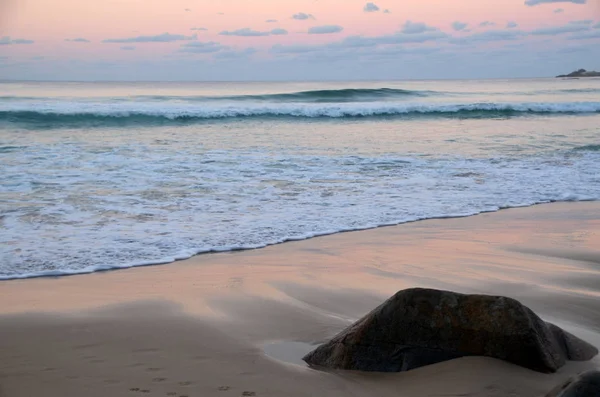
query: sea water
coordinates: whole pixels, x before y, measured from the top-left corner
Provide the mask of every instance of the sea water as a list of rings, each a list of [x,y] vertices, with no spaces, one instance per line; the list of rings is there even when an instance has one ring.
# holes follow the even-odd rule
[[[542,79],[526,80],[294,83],[79,83],[0,82],[0,279],[84,273],[109,269],[171,262],[201,253],[256,248],[287,241],[431,218],[464,216],[539,203],[600,199],[600,79]]]

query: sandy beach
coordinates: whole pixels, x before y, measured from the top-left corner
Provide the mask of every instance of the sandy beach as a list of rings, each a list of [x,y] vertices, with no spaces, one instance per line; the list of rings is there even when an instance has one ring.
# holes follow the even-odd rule
[[[490,358],[476,357],[458,359],[399,374],[315,371],[299,363],[303,354],[349,325],[398,290],[414,286],[448,289],[460,292],[506,295],[520,300],[542,316],[596,346],[600,346],[600,203],[594,202],[548,204],[462,218],[431,220],[287,243],[258,250],[197,256],[183,262],[70,277],[6,281],[0,283],[0,396],[9,397],[246,396],[541,396],[572,374],[600,364],[599,358],[583,363],[570,363],[555,374],[541,374]]]

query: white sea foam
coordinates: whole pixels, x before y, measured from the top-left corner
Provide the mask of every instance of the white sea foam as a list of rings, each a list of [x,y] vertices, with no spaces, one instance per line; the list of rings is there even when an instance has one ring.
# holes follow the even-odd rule
[[[597,169],[600,153],[592,152],[573,154],[559,153],[521,158],[430,158],[286,155],[276,156],[259,151],[213,150],[148,151],[139,146],[126,145],[99,153],[81,145],[66,144],[29,147],[10,153],[12,160],[6,162],[0,180],[2,188],[0,246],[0,279],[85,273],[102,270],[171,262],[200,253],[254,248],[344,231],[357,230],[423,219],[473,215],[477,213],[552,201],[600,199],[600,183],[597,178]]]

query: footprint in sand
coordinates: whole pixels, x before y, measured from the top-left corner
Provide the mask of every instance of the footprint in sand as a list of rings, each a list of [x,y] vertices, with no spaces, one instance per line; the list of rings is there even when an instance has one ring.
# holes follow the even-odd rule
[[[150,372],[154,372],[159,371],[163,368],[154,367],[150,367],[150,368],[145,369]]]
[[[189,386],[193,384],[193,382],[189,381],[184,381],[177,383],[181,386]]]
[[[222,386],[218,387],[218,390],[221,391],[226,391],[230,390],[230,387],[228,386]]]
[[[252,396],[256,396],[256,393],[252,391],[244,391],[242,394],[242,396],[248,396],[246,397]]]
[[[166,380],[168,378],[159,377],[155,377],[157,378],[153,378],[152,381],[155,382],[162,382]]]

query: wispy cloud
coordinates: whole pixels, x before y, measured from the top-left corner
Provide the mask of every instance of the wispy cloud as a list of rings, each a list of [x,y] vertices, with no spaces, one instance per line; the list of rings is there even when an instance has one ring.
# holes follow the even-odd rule
[[[259,31],[253,30],[249,28],[243,28],[238,30],[230,31],[223,31],[219,33],[219,35],[230,36],[255,37],[258,36],[269,36],[270,32]]]
[[[592,20],[575,20],[577,21],[573,21],[569,22],[569,24],[580,25],[591,25],[595,22]]]
[[[221,44],[217,42],[204,42],[195,41],[183,44],[178,52],[193,53],[202,54],[213,53],[228,49],[230,48]]]
[[[191,36],[177,35],[166,33],[162,34],[153,36],[140,36],[128,38],[105,39],[101,42],[106,43],[137,43],[166,42],[185,41],[194,40],[198,39],[196,34]]]
[[[342,31],[343,31],[343,27],[342,27],[338,25],[325,25],[321,26],[311,27],[308,31],[309,34],[329,34],[338,33]]]
[[[302,20],[315,19],[313,15],[312,14],[308,14],[301,12],[300,13],[294,14],[292,17],[292,19],[298,20]]]
[[[392,12],[388,9],[384,9],[383,13],[388,14],[389,14]]]
[[[556,9],[552,12],[557,13],[563,13],[564,11],[564,9],[560,8]]]
[[[530,6],[534,6],[542,4],[559,3],[565,3],[582,4],[586,4],[588,0],[526,0],[524,5]]]
[[[496,23],[489,21],[484,21],[479,24],[480,27],[491,27],[496,25]]]
[[[136,49],[136,47],[134,46],[121,46],[120,49],[126,51],[132,51]]]
[[[90,42],[90,41],[84,38],[76,38],[72,39],[65,39],[65,41],[70,42],[88,43]]]
[[[8,45],[15,44],[13,45],[26,44],[33,44],[34,42],[33,40],[23,39],[13,39],[12,40],[10,36],[5,36],[1,38],[0,39],[0,45]]]
[[[585,31],[590,30],[589,25],[580,23],[579,21],[574,21],[562,26],[557,26],[544,28],[540,28],[532,30],[531,33],[533,35],[557,35],[567,33],[573,33]]]
[[[518,24],[516,23],[517,22],[511,21],[507,23],[506,28],[511,29],[518,27]]]
[[[456,31],[464,31],[468,26],[468,24],[462,22],[456,21],[452,23],[452,28]]]
[[[527,33],[519,30],[490,30],[482,32],[475,33],[465,37],[457,38],[453,38],[449,41],[454,44],[472,44],[476,42],[488,42],[503,41],[516,40],[527,35]]]
[[[269,23],[275,23],[279,21],[275,19],[274,19],[269,19],[264,22]]]
[[[369,2],[363,7],[363,11],[366,12],[376,12],[380,10],[380,9],[375,3],[371,2]]]
[[[228,36],[252,37],[264,36],[277,35],[285,35],[289,33],[283,29],[274,29],[270,31],[258,31],[248,28],[243,28],[233,31],[223,31],[219,33],[219,35]]]
[[[585,32],[577,34],[572,35],[568,37],[566,37],[570,40],[577,40],[596,39],[600,39],[600,30],[595,29],[597,30],[592,30]]]
[[[426,25],[425,23],[419,22],[413,22],[409,20],[410,21],[406,21],[402,27],[401,32],[405,34],[418,34],[430,31],[435,31],[439,29]]]
[[[287,35],[288,33],[288,31],[284,29],[280,28],[276,28],[276,29],[271,30],[270,34],[273,35]]]
[[[221,60],[244,59],[248,58],[258,52],[255,48],[247,48],[242,50],[230,50],[219,52],[214,56],[214,59]]]
[[[203,27],[194,27],[189,30],[196,31],[208,31],[208,29]]]
[[[391,35],[375,36],[353,36],[347,37],[339,41],[320,45],[301,45],[297,44],[291,45],[274,45],[271,49],[271,53],[284,55],[303,54],[312,52],[325,53],[333,51],[350,51],[355,58],[357,50],[361,49],[375,48],[379,46],[392,46],[406,44],[413,44],[430,42],[447,39],[448,35],[438,30],[415,34],[407,34],[399,33]]]

